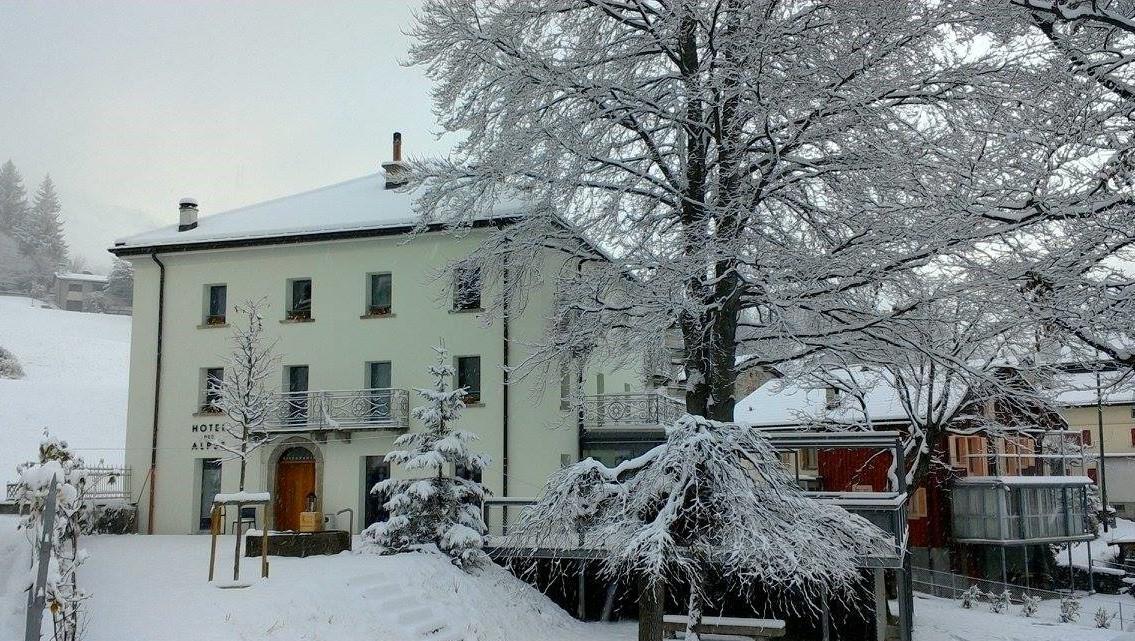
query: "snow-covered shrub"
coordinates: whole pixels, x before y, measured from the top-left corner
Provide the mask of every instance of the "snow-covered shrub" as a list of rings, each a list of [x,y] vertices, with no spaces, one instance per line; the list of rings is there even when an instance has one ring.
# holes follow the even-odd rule
[[[88,516],[83,520],[82,534],[100,534],[119,535],[135,533],[137,522],[137,506],[126,503],[120,502],[118,503],[107,503],[90,505]]]
[[[449,390],[448,384],[454,374],[446,349],[439,346],[434,348],[438,360],[428,368],[434,380],[434,387],[415,390],[427,403],[413,409],[412,416],[425,424],[425,431],[406,433],[394,441],[396,449],[388,453],[384,459],[412,472],[429,471],[431,476],[414,479],[391,479],[377,483],[370,492],[388,497],[385,507],[390,513],[390,520],[373,524],[362,533],[364,543],[382,553],[438,550],[450,556],[456,566],[467,568],[477,565],[486,558],[482,550],[486,529],[481,512],[481,503],[485,490],[479,481],[447,475],[447,468],[466,470],[469,476],[478,475],[488,463],[487,457],[470,449],[470,443],[478,437],[473,433],[453,429],[450,424],[458,419],[463,408],[464,388]]]
[[[0,379],[19,379],[23,378],[25,374],[21,365],[15,355],[5,348],[0,347]]]
[[[50,539],[51,550],[45,590],[45,601],[50,611],[54,627],[53,641],[76,641],[81,631],[81,607],[88,594],[79,587],[77,571],[86,559],[86,551],[79,548],[79,537],[89,516],[82,494],[87,484],[82,468],[82,461],[74,456],[64,441],[46,435],[40,446],[38,460],[20,465],[18,471],[17,501],[24,516],[19,527],[28,532],[30,541],[39,541],[43,535],[46,505],[54,481],[57,489],[56,506]],[[29,577],[37,576],[34,568]]]
[[[1011,604],[1011,593],[1006,589],[1002,593],[998,594],[992,592],[987,595],[990,602],[990,612],[995,613],[999,613],[1006,612]]]
[[[687,414],[666,429],[666,441],[643,454],[611,468],[590,458],[556,471],[549,479],[535,504],[523,511],[520,523],[508,533],[513,545],[532,550],[539,541],[587,539],[586,546],[602,542],[608,551],[600,568],[606,578],[642,576],[647,589],[658,584],[688,586],[691,595],[686,609],[692,626],[696,626],[717,585],[728,584],[731,592],[740,594],[755,585],[772,594],[792,594],[794,605],[818,603],[823,594],[850,595],[860,582],[857,558],[882,552],[893,545],[882,531],[861,517],[808,498],[780,462],[777,453],[765,436],[741,424],[714,421]]]
[[[981,591],[977,585],[971,585],[968,589],[963,592],[961,596],[961,607],[965,609],[972,609],[975,603],[980,600]]]
[[[1022,595],[1022,601],[1021,616],[1029,618],[1033,617],[1038,613],[1041,600],[1039,596]]]
[[[1082,606],[1080,600],[1074,597],[1069,596],[1061,597],[1060,610],[1060,620],[1065,623],[1077,621],[1079,618]]]
[[[1109,613],[1105,608],[1101,607],[1095,612],[1094,619],[1094,623],[1097,628],[1106,629],[1110,628],[1111,622],[1117,615],[1113,613]]]

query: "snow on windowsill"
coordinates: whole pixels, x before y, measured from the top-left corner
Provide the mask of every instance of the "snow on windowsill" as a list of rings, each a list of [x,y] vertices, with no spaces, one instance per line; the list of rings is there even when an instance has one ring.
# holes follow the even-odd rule
[[[213,500],[214,504],[229,503],[266,503],[271,501],[271,496],[269,492],[246,492],[229,493],[225,494],[216,494]]]

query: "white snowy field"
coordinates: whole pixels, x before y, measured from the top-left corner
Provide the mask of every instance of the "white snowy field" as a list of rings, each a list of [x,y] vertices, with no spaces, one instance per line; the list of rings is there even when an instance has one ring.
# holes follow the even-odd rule
[[[579,623],[545,597],[496,566],[470,577],[439,558],[422,555],[383,557],[347,553],[306,559],[271,557],[271,578],[258,581],[259,559],[244,559],[241,579],[252,579],[250,588],[222,589],[206,583],[209,539],[203,536],[95,536],[84,540],[91,557],[80,573],[83,587],[91,592],[85,641],[199,641],[239,639],[249,641],[626,641],[637,638],[634,623]],[[915,641],[1135,641],[1135,633],[1092,628],[1093,598],[1085,598],[1081,622],[1070,624],[1057,623],[1058,602],[1046,602],[1036,618],[1023,618],[1016,612],[992,615],[983,604],[971,610],[960,609],[959,602],[918,595],[916,599]],[[15,517],[0,516],[0,640],[21,638],[24,596],[18,587],[27,564],[26,539],[14,530]],[[218,578],[231,578],[232,538],[220,539]],[[1112,604],[1119,596],[1100,596]]]
[[[45,309],[35,300],[19,297],[0,297],[0,345],[16,355],[27,375],[21,380],[0,379],[0,485],[15,480],[15,466],[35,457],[44,427],[66,441],[90,464],[103,459],[108,463],[122,463],[125,432],[130,331],[130,317]]]

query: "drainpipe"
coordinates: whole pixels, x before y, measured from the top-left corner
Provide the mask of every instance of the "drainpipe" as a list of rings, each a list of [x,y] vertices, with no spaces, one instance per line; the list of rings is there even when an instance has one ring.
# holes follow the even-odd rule
[[[154,397],[152,421],[152,438],[149,477],[150,477],[150,489],[148,505],[147,534],[154,534],[154,520],[156,493],[156,483],[158,443],[158,427],[160,404],[162,364],[162,347],[165,281],[166,271],[165,266],[155,253],[151,253],[150,257],[159,267],[159,281],[157,327],[156,356],[156,367],[154,385]]]

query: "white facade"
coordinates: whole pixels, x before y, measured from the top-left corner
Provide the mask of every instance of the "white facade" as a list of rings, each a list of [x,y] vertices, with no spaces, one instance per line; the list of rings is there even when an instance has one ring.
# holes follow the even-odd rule
[[[138,497],[141,531],[148,531],[150,495],[153,491],[153,533],[192,533],[201,531],[203,461],[224,456],[209,443],[222,416],[203,412],[205,370],[222,366],[231,347],[228,323],[237,321],[232,308],[246,299],[266,299],[265,329],[280,358],[278,389],[287,391],[286,367],[307,365],[308,390],[362,390],[368,388],[368,362],[390,362],[390,388],[409,390],[430,385],[426,366],[435,358],[431,347],[442,340],[453,357],[480,356],[481,398],[464,412],[460,426],[480,435],[479,447],[493,458],[482,479],[494,496],[536,496],[548,474],[580,456],[581,433],[575,418],[561,408],[559,379],[541,386],[528,379],[510,386],[506,408],[504,379],[505,321],[477,311],[455,311],[450,281],[435,276],[439,268],[468,254],[481,233],[476,229],[459,235],[438,231],[407,235],[407,196],[381,188],[382,174],[343,184],[358,194],[335,194],[336,187],[239,210],[205,218],[191,231],[160,230],[119,242],[113,251],[132,261],[135,269],[134,303],[126,457],[142,495]],[[334,431],[306,430],[280,435],[253,459],[246,490],[276,492],[279,458],[289,447],[300,444],[314,455],[316,508],[328,515],[347,508],[354,511],[354,531],[362,530],[367,512],[367,462],[380,460],[404,430],[363,426]],[[530,291],[525,311],[508,319],[509,362],[515,366],[528,355],[523,345],[541,336],[551,300],[550,287]],[[584,393],[642,390],[642,373],[633,368],[622,371],[589,371],[584,377]],[[286,321],[289,281],[311,279],[311,322]],[[367,315],[368,274],[390,273],[392,306],[388,315]],[[335,212],[312,205],[312,196],[347,210],[372,211],[375,223],[370,228],[360,213],[337,228]],[[225,319],[209,318],[210,285],[226,286]],[[272,234],[241,233],[241,217],[249,216],[260,226],[271,214],[279,224]],[[236,491],[236,462],[221,463],[221,492]],[[161,319],[160,389],[156,404],[160,294],[165,299]],[[410,391],[410,406],[419,405],[418,396]],[[411,420],[409,430],[422,427]]]

